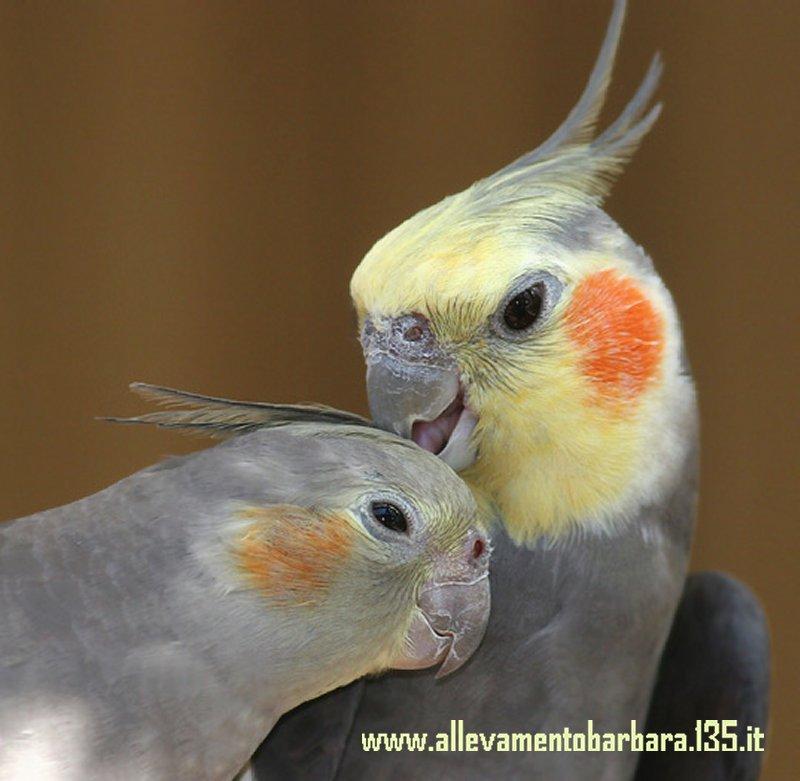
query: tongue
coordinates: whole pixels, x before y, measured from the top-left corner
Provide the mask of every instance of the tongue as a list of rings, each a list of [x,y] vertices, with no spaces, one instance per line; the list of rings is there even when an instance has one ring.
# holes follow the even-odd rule
[[[458,422],[464,405],[458,404],[447,410],[437,418],[431,421],[415,421],[412,427],[411,438],[417,445],[434,454],[438,454],[444,449]]]

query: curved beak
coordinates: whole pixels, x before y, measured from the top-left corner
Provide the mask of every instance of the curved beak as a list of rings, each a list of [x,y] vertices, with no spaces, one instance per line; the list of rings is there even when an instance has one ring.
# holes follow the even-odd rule
[[[490,591],[488,573],[484,573],[472,582],[430,583],[423,588],[409,628],[406,634],[406,654],[392,665],[399,669],[420,669],[441,663],[435,678],[441,678],[456,670],[464,664],[478,648],[485,633],[490,612]]]
[[[367,358],[366,384],[371,415],[378,425],[402,437],[410,439],[414,422],[418,420],[432,420],[438,417],[453,401],[459,394],[459,383],[458,372],[453,368],[430,367],[423,364],[411,364],[386,354],[377,354]]]
[[[474,463],[477,453],[471,435],[478,418],[466,407],[457,364],[437,344],[426,323],[420,316],[406,316],[378,330],[368,321],[361,336],[366,365],[366,383],[371,416],[379,426],[400,436],[411,439],[426,450],[438,455],[457,472]],[[418,340],[410,343],[402,338],[414,328],[423,335]]]
[[[406,632],[404,653],[391,665],[399,669],[418,669],[441,664],[436,677],[442,677],[461,667],[479,647],[487,627],[491,604],[488,571],[490,548],[488,539],[479,531],[473,529],[468,533],[461,551],[446,556],[436,567],[434,573],[420,589],[410,625]]]

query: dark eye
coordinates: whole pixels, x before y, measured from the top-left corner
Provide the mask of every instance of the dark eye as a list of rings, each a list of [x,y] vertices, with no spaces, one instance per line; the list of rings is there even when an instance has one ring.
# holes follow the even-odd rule
[[[528,328],[538,319],[544,303],[543,294],[543,288],[542,284],[536,284],[514,296],[506,305],[503,315],[504,322],[509,329],[519,331]]]
[[[408,529],[408,525],[407,520],[404,514],[399,508],[392,504],[384,503],[373,503],[371,509],[372,515],[380,524],[393,531],[400,533],[405,533]]]

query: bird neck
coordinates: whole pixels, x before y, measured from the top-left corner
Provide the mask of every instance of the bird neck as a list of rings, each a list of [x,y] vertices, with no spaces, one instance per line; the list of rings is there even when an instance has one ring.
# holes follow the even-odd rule
[[[611,532],[633,517],[643,504],[658,502],[679,478],[681,465],[696,435],[694,390],[690,377],[677,373],[673,379],[653,389],[635,408],[598,413],[579,393],[549,393],[506,406],[503,418],[482,414],[478,461],[462,475],[484,502],[492,504],[510,536],[519,544],[531,544],[541,537],[558,538],[576,530]]]

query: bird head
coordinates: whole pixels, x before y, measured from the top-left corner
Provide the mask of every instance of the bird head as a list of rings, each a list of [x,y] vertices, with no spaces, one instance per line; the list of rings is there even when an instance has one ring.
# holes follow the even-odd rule
[[[272,695],[280,689],[283,710],[370,673],[392,668],[413,669],[439,665],[438,677],[458,669],[479,646],[488,622],[490,603],[488,572],[490,549],[483,518],[470,490],[447,464],[409,441],[382,430],[361,416],[320,405],[233,401],[135,382],[132,388],[146,399],[160,403],[163,409],[132,418],[107,418],[113,422],[150,425],[226,438],[222,445],[194,454],[190,461],[202,478],[184,481],[187,493],[182,506],[196,505],[203,530],[195,552],[227,596],[224,620],[250,628],[237,647],[239,663],[263,665],[263,654],[268,652]]]
[[[674,303],[647,256],[600,207],[614,178],[658,117],[660,106],[648,106],[662,69],[657,55],[637,92],[618,118],[600,134],[594,128],[605,97],[626,6],[617,0],[600,53],[583,95],[562,125],[544,144],[490,176],[412,217],[376,243],[357,268],[350,282],[365,356],[371,414],[381,425],[438,454],[465,477],[481,500],[493,506],[514,538],[521,542],[587,525],[606,527],[661,492],[684,447],[683,426],[692,406],[692,386],[684,363],[680,327]]]
[[[271,465],[270,475],[288,474],[272,492],[270,504],[254,503],[238,510],[232,547],[240,578],[256,599],[264,601],[271,615],[293,630],[285,634],[290,643],[302,642],[284,656],[292,660],[292,674],[302,668],[300,687],[309,685],[308,669],[312,669],[316,695],[364,675],[387,669],[414,669],[439,665],[438,677],[458,669],[478,647],[486,627],[490,605],[488,573],[490,550],[472,493],[445,463],[410,442],[371,427],[313,423],[295,424],[256,434],[280,451],[281,466]]]

